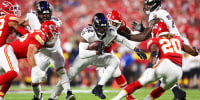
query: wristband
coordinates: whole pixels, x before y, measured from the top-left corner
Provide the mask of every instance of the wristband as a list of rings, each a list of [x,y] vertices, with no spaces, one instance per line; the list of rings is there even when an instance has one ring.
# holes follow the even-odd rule
[[[149,62],[147,66],[147,68],[152,68],[153,66],[153,64]]]

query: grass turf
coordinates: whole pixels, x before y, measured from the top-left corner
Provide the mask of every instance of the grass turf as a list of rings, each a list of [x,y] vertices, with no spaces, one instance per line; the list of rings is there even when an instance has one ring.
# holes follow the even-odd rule
[[[31,100],[33,97],[32,88],[29,86],[25,88],[21,88],[18,86],[12,86],[9,91],[6,95],[4,99],[5,100]],[[78,87],[72,87],[71,86],[72,90],[76,96],[76,99],[79,100],[102,100],[96,96],[94,96],[91,92],[92,88],[83,88],[85,89]],[[141,88],[133,93],[132,95],[138,99],[138,100],[142,100],[155,88]],[[187,93],[187,100],[200,100],[200,90],[196,89],[184,89]],[[109,87],[104,87],[105,95],[106,95],[106,99],[104,100],[109,100],[115,96],[120,92],[120,89],[112,89]],[[42,86],[43,95],[43,99],[46,100],[50,97],[51,91],[49,90],[53,90],[53,87],[46,86]],[[165,92],[160,98],[156,99],[157,100],[172,100],[173,98],[173,93],[169,90]],[[59,99],[60,100],[66,100],[65,97],[65,93],[62,93]],[[126,100],[124,97],[122,100]],[[78,92],[81,91],[83,92]],[[110,90],[112,91],[109,91]]]

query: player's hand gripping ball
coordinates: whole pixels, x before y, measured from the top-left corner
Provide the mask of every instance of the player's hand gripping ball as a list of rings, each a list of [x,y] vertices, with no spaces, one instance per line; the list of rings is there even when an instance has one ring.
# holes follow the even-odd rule
[[[88,46],[88,50],[96,50],[101,53],[99,54],[103,54],[102,53],[105,48],[104,42],[102,41],[95,41],[89,44],[91,45]]]

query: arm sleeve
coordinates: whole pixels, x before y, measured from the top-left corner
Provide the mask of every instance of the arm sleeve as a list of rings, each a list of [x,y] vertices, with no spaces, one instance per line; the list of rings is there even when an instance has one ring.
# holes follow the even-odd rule
[[[21,35],[25,35],[25,34],[29,33],[29,31],[25,29],[21,26],[20,25],[16,31],[20,33]]]
[[[130,49],[134,50],[134,49],[138,43],[133,41],[131,41],[119,35],[117,35],[115,41],[120,43],[124,45]]]
[[[80,58],[83,58],[81,59],[91,57],[96,55],[96,50],[87,50],[87,49],[89,45],[89,43],[80,42],[79,45],[79,54]]]

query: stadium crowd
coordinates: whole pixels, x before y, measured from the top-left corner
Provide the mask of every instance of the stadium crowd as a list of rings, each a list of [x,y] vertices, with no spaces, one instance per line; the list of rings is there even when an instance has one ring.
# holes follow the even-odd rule
[[[100,12],[107,14],[107,12],[113,9],[120,11],[123,17],[127,24],[130,28],[133,21],[139,22],[142,20],[145,27],[147,24],[148,18],[143,11],[144,0],[46,0],[53,5],[53,15],[61,19],[63,24],[61,30],[61,41],[64,52],[64,55],[66,59],[66,69],[68,69],[70,65],[73,61],[77,54],[77,49],[81,31],[85,27],[89,24],[91,24],[86,22],[91,22],[92,17],[95,13]],[[180,32],[183,37],[187,37],[189,41],[189,44],[196,47],[200,50],[200,11],[200,7],[199,0],[163,0],[162,4],[162,8],[166,9],[170,13],[174,20]],[[127,71],[131,71],[124,75],[126,76],[128,83],[134,82],[143,71],[147,63],[148,62],[139,60],[136,56],[129,51],[124,49],[125,48],[118,44],[116,44],[114,48],[115,53],[121,60],[121,64],[122,70]],[[181,87],[182,86],[192,88],[197,84],[197,87],[200,88],[200,56],[195,57],[191,57],[186,55],[183,62],[183,69],[184,73]],[[76,78],[72,85],[80,85],[84,87],[87,86],[94,86],[97,79],[96,71],[94,66],[90,66],[80,74],[80,76]],[[31,68],[25,59],[19,61],[20,73],[19,77],[14,81],[21,83],[21,87],[25,85],[25,83],[30,83],[30,72]],[[20,6],[22,16],[20,17],[21,21],[26,17],[26,13],[31,10],[35,10],[35,4],[39,1],[35,0],[16,0]],[[52,77],[46,83],[50,85],[55,85],[58,78],[53,69],[49,69],[48,73]],[[142,50],[146,51],[148,56],[148,51],[146,47],[146,41],[142,41],[139,45]],[[88,79],[88,73],[90,73],[92,77]],[[11,35],[10,39],[12,40],[15,37]]]

